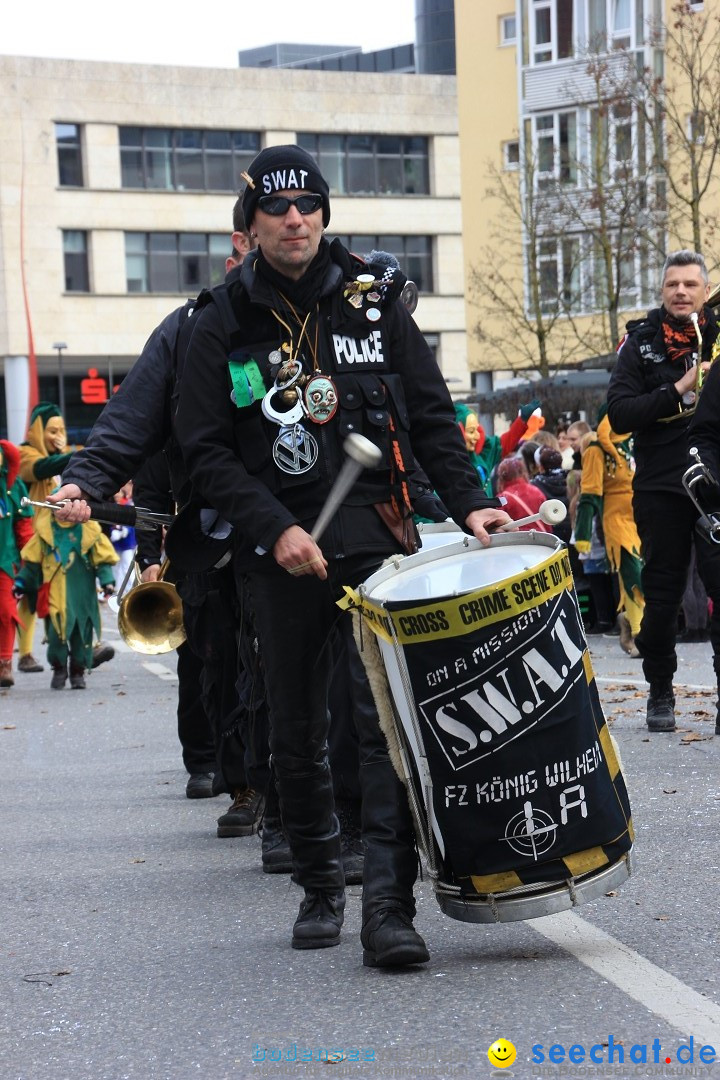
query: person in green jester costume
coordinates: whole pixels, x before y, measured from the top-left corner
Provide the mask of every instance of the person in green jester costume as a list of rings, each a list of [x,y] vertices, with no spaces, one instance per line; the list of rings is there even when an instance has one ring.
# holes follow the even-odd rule
[[[15,594],[36,597],[36,609],[39,616],[44,618],[48,645],[47,658],[53,669],[51,689],[63,689],[68,679],[68,658],[70,662],[70,684],[73,689],[85,689],[85,671],[93,666],[93,633],[100,634],[100,614],[96,586],[96,578],[106,597],[114,592],[113,566],[118,560],[118,556],[97,522],[91,521],[81,524],[56,521],[50,509],[41,509],[35,519],[35,534],[21,551],[22,564],[15,581]]]
[[[469,406],[462,404],[455,404],[455,415],[466,444],[470,460],[478,475],[481,486],[488,495],[492,495],[491,478],[492,472],[502,459],[512,454],[527,431],[529,419],[541,403],[536,400],[519,407],[518,414],[508,431],[499,436],[487,436],[475,413]]]

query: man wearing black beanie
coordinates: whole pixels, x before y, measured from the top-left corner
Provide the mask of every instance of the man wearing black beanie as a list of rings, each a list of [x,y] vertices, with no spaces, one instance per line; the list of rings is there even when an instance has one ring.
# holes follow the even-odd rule
[[[488,530],[510,521],[507,515],[480,490],[455,421],[449,393],[431,351],[399,297],[406,280],[398,269],[365,262],[322,235],[330,219],[329,187],[313,159],[297,145],[264,149],[247,169],[243,211],[258,248],[246,258],[239,278],[228,290],[239,329],[228,332],[214,304],[199,314],[185,360],[176,425],[194,487],[236,529],[235,569],[248,577],[263,663],[271,721],[270,744],[283,818],[293,854],[294,876],[306,892],[293,928],[292,946],[298,950],[338,945],[345,903],[339,829],[327,756],[327,637],[342,615],[336,605],[344,586],[364,582],[388,556],[404,550],[400,538],[413,519],[405,477],[418,459],[457,522],[488,544]],[[397,967],[429,960],[424,941],[412,926],[417,858],[406,789],[394,771],[374,708],[357,708],[355,718],[361,757],[362,826],[365,854],[361,941],[367,966]],[[380,450],[380,465],[361,474],[317,543],[310,534],[345,459],[343,443],[350,432],[360,432]]]

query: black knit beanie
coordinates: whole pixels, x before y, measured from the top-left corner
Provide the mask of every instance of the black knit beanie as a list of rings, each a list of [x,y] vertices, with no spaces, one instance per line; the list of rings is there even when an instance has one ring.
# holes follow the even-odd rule
[[[329,187],[313,157],[299,146],[292,144],[267,147],[259,153],[242,176],[248,183],[242,197],[242,207],[247,227],[251,226],[259,197],[280,191],[296,189],[320,194],[323,199],[323,223],[327,228],[330,218]]]

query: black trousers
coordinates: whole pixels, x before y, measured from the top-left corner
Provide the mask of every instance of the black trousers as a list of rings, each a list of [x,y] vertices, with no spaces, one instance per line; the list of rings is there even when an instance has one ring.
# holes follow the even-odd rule
[[[177,650],[178,698],[177,714],[178,734],[182,749],[183,762],[188,773],[214,772],[216,767],[216,750],[212,727],[204,706],[201,683],[202,673],[202,664],[186,640]]]
[[[249,786],[261,791],[265,790],[268,777],[268,724],[261,678],[257,677],[257,654],[246,640],[248,630],[244,622],[238,619],[238,611],[242,606],[242,597],[236,597],[236,585],[232,567],[222,571],[186,576],[177,586],[183,600],[184,623],[189,646],[197,660],[195,671],[198,693],[210,723],[214,747],[212,768],[201,771],[214,771],[223,777],[225,790],[233,792]]]
[[[686,585],[693,541],[695,545],[698,572],[713,605],[710,631],[715,674],[720,678],[720,545],[712,543],[695,530],[698,512],[690,498],[679,493],[634,491],[633,509],[641,544],[644,563],[642,577],[645,606],[641,628],[635,641],[642,658],[645,677],[648,682],[663,681],[675,673],[678,664],[675,645],[679,611]]]
[[[358,747],[363,826],[366,854],[363,899],[363,920],[388,902],[414,913],[412,890],[417,868],[411,815],[404,786],[394,773],[364,672],[359,672],[357,653],[348,644],[349,615],[335,605],[344,585],[358,585],[380,565],[379,557],[330,562],[326,582],[314,576],[293,577],[272,562],[263,571],[249,573],[249,585],[263,659],[270,718],[269,742],[285,828],[289,836],[299,882],[307,888],[332,888],[336,879],[336,866],[339,855],[339,829],[333,819],[333,786],[327,782],[329,729],[328,694],[332,671],[332,656],[327,644],[334,628],[348,647],[348,666],[352,665],[352,715]]]

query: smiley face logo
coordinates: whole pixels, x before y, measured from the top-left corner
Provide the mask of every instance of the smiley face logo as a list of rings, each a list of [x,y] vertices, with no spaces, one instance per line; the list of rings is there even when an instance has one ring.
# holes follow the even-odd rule
[[[498,1068],[505,1068],[511,1066],[515,1060],[517,1052],[515,1047],[512,1043],[505,1039],[499,1038],[488,1048],[488,1058],[491,1064]]]

